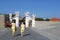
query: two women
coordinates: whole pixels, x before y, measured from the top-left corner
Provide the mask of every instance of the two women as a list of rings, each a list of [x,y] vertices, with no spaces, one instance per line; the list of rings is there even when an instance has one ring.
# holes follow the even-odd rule
[[[14,37],[14,33],[15,33],[16,26],[14,21],[12,21],[12,28],[11,26],[12,32],[12,37]],[[23,21],[20,28],[21,38],[24,34],[25,26],[23,23]]]

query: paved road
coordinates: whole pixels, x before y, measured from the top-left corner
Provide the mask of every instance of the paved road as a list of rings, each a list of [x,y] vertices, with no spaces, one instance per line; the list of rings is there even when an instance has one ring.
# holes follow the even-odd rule
[[[41,35],[34,31],[29,28],[26,28],[25,32],[24,37],[21,37],[20,32],[19,34],[19,29],[17,29],[17,32],[16,30],[15,35],[14,40],[49,40],[49,39],[42,35]],[[1,37],[0,35],[0,40],[13,40],[11,34],[11,30],[9,30],[9,31],[2,35],[0,33]]]
[[[1,29],[0,27],[0,37],[4,34],[9,31],[9,28],[3,28]]]
[[[48,26],[41,27],[37,27],[30,29],[33,30],[41,35],[45,36],[46,37],[51,40],[60,40],[60,23],[56,23],[58,24],[52,24]]]

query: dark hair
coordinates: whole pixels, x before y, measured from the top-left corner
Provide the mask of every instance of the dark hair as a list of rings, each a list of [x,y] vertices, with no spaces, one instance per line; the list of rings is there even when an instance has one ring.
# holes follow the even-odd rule
[[[12,22],[16,23],[16,20],[13,19]]]

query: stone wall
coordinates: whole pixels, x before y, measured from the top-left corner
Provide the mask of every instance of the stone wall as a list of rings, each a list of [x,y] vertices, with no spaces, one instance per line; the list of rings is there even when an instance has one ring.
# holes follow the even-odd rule
[[[40,27],[52,25],[58,23],[60,23],[60,22],[56,22],[48,21],[36,21],[35,24],[36,27]]]
[[[0,29],[5,27],[4,16],[3,14],[0,14]]]

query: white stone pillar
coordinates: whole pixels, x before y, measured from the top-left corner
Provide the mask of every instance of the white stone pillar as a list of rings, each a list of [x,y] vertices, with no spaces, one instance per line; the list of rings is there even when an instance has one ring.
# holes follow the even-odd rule
[[[9,13],[9,19],[11,23],[12,21],[12,13]]]
[[[19,27],[19,12],[18,11],[14,13],[16,13],[16,27]]]
[[[29,27],[29,14],[28,10],[25,14],[25,26],[28,27]]]
[[[32,18],[32,27],[35,27],[35,15],[33,13]]]

